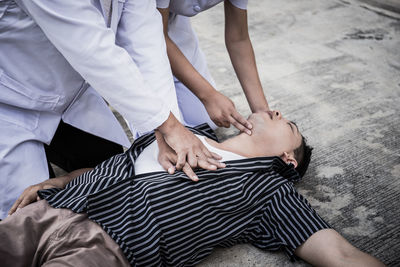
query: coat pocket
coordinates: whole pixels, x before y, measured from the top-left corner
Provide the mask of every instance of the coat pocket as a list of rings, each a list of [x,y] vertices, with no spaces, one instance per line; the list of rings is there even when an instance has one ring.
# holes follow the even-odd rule
[[[4,127],[3,121],[13,124],[31,131],[35,130],[37,128],[40,117],[40,111],[35,111],[18,108],[4,104],[0,102],[0,128]],[[11,136],[3,137],[1,138],[14,138]]]
[[[54,111],[56,108],[59,101],[60,97],[59,95],[45,95],[40,93],[40,91],[34,88],[28,88],[24,85],[16,80],[7,75],[1,68],[0,71],[0,102],[8,105],[30,110],[41,111]]]

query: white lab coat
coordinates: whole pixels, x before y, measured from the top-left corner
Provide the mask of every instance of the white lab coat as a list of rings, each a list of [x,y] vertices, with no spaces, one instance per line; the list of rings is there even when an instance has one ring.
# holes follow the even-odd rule
[[[126,146],[130,145],[124,132],[102,98],[103,97],[129,121],[137,132],[148,132],[162,124],[167,118],[171,110],[177,113],[176,97],[169,63],[163,38],[161,18],[156,8],[155,1],[125,0],[114,1],[113,9],[117,11],[118,29],[115,34],[111,29],[105,27],[104,9],[100,0],[2,0],[0,4],[0,218],[4,217],[13,202],[27,186],[40,182],[49,177],[43,146],[43,142],[49,144],[61,118],[66,122],[85,131]]]
[[[195,0],[191,1],[181,0],[157,0],[157,8],[165,8],[169,7],[170,14],[168,24],[168,34],[171,39],[179,48],[185,56],[198,72],[215,88],[215,83],[208,69],[205,57],[199,45],[197,36],[190,23],[190,17],[191,17],[214,6],[224,0]],[[210,118],[204,106],[198,98],[184,85],[180,81],[174,77],[175,85],[179,108],[185,124],[193,127],[206,122],[214,129],[217,127]],[[241,9],[246,9],[248,0],[228,0],[235,6]]]

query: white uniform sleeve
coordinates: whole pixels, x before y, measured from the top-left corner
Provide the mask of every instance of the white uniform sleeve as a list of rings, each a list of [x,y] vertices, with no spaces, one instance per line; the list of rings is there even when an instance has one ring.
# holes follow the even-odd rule
[[[170,4],[170,0],[159,0],[155,1],[157,2],[157,8],[168,8]]]
[[[118,26],[116,43],[127,51],[141,71],[146,85],[145,90],[152,94],[155,94],[164,101],[164,110],[172,111],[178,120],[180,116],[172,73],[167,54],[166,45],[163,32],[162,18],[156,8],[155,1],[136,1],[129,0],[125,2],[120,22]],[[144,132],[132,121],[130,121],[133,127],[141,133]],[[151,103],[141,103],[144,105],[154,105]]]
[[[60,0],[15,0],[34,20],[53,44],[67,60],[76,71],[116,109],[139,130],[144,132],[152,130],[162,124],[168,117],[169,111],[161,97],[148,89],[143,77],[137,66],[128,53],[122,48],[115,45],[115,38],[113,32],[105,27],[104,19],[99,11],[92,5],[91,0],[68,1]]]
[[[247,8],[248,0],[229,0],[234,6],[240,9],[246,10]]]

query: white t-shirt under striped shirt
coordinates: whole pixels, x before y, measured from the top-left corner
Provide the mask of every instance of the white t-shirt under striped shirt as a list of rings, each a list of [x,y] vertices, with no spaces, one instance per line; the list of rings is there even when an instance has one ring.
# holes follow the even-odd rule
[[[138,174],[157,171],[164,171],[163,167],[162,167],[158,161],[158,154],[159,150],[157,144],[157,142],[153,142],[142,151],[138,157],[135,162],[135,173]],[[216,153],[222,157],[221,162],[226,161],[243,159],[244,157],[240,155],[227,151],[216,148],[211,145],[206,141],[206,136],[196,135],[209,150],[210,151]]]

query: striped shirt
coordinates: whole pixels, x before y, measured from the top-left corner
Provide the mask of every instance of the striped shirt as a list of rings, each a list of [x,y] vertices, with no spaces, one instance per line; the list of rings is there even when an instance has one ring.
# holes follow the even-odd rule
[[[172,175],[165,172],[153,172],[135,175],[134,164],[135,160],[144,148],[155,140],[154,134],[148,134],[136,140],[129,150],[113,157],[73,180],[63,189],[47,189],[39,192],[40,197],[46,199],[54,208],[68,208],[76,212],[86,212],[89,218],[99,224],[117,243],[132,266],[190,266],[200,262],[217,246],[228,247],[240,243],[250,243],[259,248],[267,250],[284,250],[291,259],[295,259],[294,250],[318,230],[329,228],[328,224],[314,211],[306,200],[293,188],[293,182],[298,180],[299,176],[292,166],[286,164],[278,157],[264,157],[235,160],[226,162],[227,167],[216,171],[198,170],[196,173],[199,178],[199,182],[192,182],[182,171]],[[212,134],[206,124],[195,128],[190,128],[192,132],[212,138]]]

